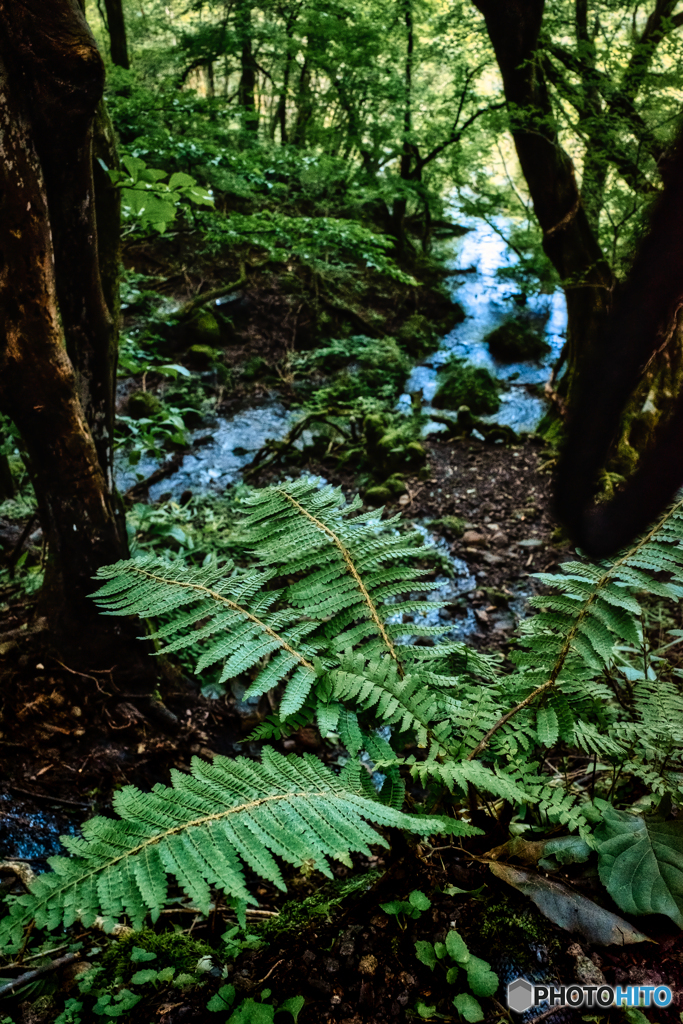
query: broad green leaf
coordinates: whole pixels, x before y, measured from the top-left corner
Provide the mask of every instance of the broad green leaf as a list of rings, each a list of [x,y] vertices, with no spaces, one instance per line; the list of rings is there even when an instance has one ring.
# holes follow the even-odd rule
[[[147,962],[156,959],[157,955],[153,952],[147,951],[140,947],[134,946],[131,953],[130,958],[131,962],[137,963],[138,962]]]
[[[473,1024],[484,1019],[484,1015],[481,1007],[479,1003],[473,996],[468,993],[463,993],[456,996],[452,1003],[461,1015],[469,1024]]]
[[[542,913],[557,925],[567,931],[581,934],[590,943],[596,945],[623,945],[647,941],[652,941],[623,919],[557,882],[511,865],[493,862],[488,865],[492,873],[530,898]]]
[[[454,984],[457,979],[459,974],[459,970],[458,966],[451,966],[447,972],[446,976],[446,980],[448,984]]]
[[[499,984],[498,976],[491,969],[490,965],[484,960],[471,955],[469,961],[466,966],[468,982],[470,988],[474,995],[482,997],[491,997],[496,991]]]
[[[183,172],[176,172],[171,177],[169,181],[169,188],[174,189],[185,186],[186,187],[196,186],[196,179],[189,175]]]
[[[233,1012],[228,1020],[227,1024],[273,1024],[275,1011],[274,1007],[269,1004],[258,1003],[249,997]]]
[[[207,1004],[207,1009],[213,1012],[224,1011],[228,1011],[234,1002],[235,996],[235,988],[231,985],[224,985],[213,995]]]
[[[277,1009],[276,1013],[289,1012],[296,1023],[298,1020],[299,1014],[305,1003],[305,998],[301,995],[287,998]]]
[[[461,965],[466,965],[470,958],[470,954],[463,939],[457,931],[452,929],[447,934],[445,943],[448,953],[452,959]]]
[[[158,972],[151,968],[150,968],[140,970],[133,974],[131,980],[133,984],[144,984],[158,980]]]
[[[415,945],[417,959],[432,970],[436,967],[437,959],[434,947],[431,942],[424,940],[416,940]]]
[[[419,911],[423,912],[427,910],[431,907],[431,902],[427,896],[418,890],[414,890],[409,895],[408,900],[413,907]]]
[[[659,913],[670,917],[679,927],[683,927],[683,821],[679,820],[667,822],[618,812],[610,808],[605,810],[603,822],[595,832],[598,843],[598,861],[600,878],[617,905],[625,912],[636,915]]]

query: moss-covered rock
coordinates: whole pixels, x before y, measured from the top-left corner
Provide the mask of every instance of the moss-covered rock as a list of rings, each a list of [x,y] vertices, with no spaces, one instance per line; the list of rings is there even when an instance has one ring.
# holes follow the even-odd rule
[[[200,369],[207,369],[213,364],[217,357],[216,350],[210,346],[206,345],[194,344],[187,351],[188,361],[193,368]]]
[[[149,418],[159,413],[163,410],[163,404],[159,398],[152,393],[147,391],[137,391],[130,395],[127,402],[127,411],[129,416],[134,419],[138,419]]]
[[[198,345],[203,346],[220,347],[221,343],[220,327],[216,319],[208,309],[200,309],[183,324],[187,344],[193,346]]]
[[[98,980],[102,983],[112,983],[119,978],[128,983],[134,973],[142,967],[151,967],[156,970],[173,967],[177,976],[182,974],[193,975],[199,962],[205,958],[212,958],[215,962],[216,954],[207,943],[190,937],[182,933],[154,932],[151,928],[136,932],[130,932],[108,946],[102,957],[102,975]],[[135,949],[143,951],[147,956],[142,960],[130,960]]]
[[[406,489],[405,480],[402,473],[394,473],[385,481],[384,486],[388,488],[394,496],[404,493]]]
[[[538,361],[550,352],[550,346],[544,337],[527,322],[522,320],[510,320],[488,334],[484,340],[488,345],[491,355],[500,362],[509,363],[524,361]]]
[[[459,409],[464,405],[477,415],[494,413],[500,407],[499,385],[485,367],[474,366],[457,357],[451,357],[439,371],[439,386],[433,404],[438,408]]]
[[[364,496],[367,504],[375,507],[383,505],[390,501],[393,497],[391,489],[384,485],[377,485],[367,489]]]

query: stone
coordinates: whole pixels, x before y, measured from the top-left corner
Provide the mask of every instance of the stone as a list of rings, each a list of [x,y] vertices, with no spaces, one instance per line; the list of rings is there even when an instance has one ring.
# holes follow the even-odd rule
[[[210,311],[203,309],[194,314],[184,325],[186,339],[190,344],[205,345],[218,348],[221,344],[219,323]]]
[[[368,489],[365,493],[365,502],[368,504],[376,507],[384,504],[388,502],[392,499],[392,493],[387,486],[375,486]]]
[[[199,369],[208,369],[213,363],[216,357],[216,352],[210,345],[194,344],[188,348],[187,353],[188,360],[193,367]]]
[[[483,547],[487,545],[487,540],[484,535],[475,530],[466,530],[461,537],[462,542],[466,545],[478,547]]]
[[[498,531],[493,534],[491,541],[494,547],[502,548],[507,547],[509,543],[509,539],[507,535],[502,531]]]
[[[130,417],[137,420],[145,418],[149,418],[163,410],[163,404],[160,399],[151,392],[143,391],[138,391],[130,395],[127,402],[127,412]]]
[[[378,965],[378,960],[374,955],[370,954],[363,957],[362,958],[359,963],[358,969],[361,974],[368,976],[373,976],[376,972]]]

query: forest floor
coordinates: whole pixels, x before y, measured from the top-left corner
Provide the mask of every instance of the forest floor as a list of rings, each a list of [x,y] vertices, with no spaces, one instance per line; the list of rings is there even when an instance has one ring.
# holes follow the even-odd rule
[[[206,999],[228,978],[240,995],[279,1000],[304,995],[301,1023],[379,1024],[413,1018],[450,1020],[452,988],[440,963],[434,971],[415,957],[416,940],[442,941],[450,926],[459,930],[472,952],[490,962],[504,984],[523,973],[566,983],[597,969],[610,984],[665,984],[683,988],[683,940],[667,918],[648,918],[646,930],[658,944],[586,953],[571,936],[544,919],[531,904],[490,874],[486,852],[507,839],[507,826],[488,810],[485,846],[448,842],[438,847],[387,832],[388,848],[375,846],[370,857],[355,856],[353,870],[337,864],[333,882],[305,871],[289,874],[287,895],[252,878],[260,906],[248,914],[248,933],[231,957],[222,958],[220,940],[233,915],[220,901],[207,919],[184,906],[168,907],[163,918],[197,951],[208,947],[215,964],[204,985],[182,990],[150,986],[129,1018],[132,1022],[170,1024],[206,1019]],[[192,757],[259,753],[247,735],[273,710],[266,694],[256,707],[243,704],[239,687],[218,698],[203,697],[198,682],[166,663],[161,696],[178,725],[164,724],[138,696],[121,691],[114,673],[74,671],[36,641],[24,641],[35,599],[17,594],[0,609],[0,723],[0,869],[4,891],[17,885],[17,869],[45,870],[47,857],[59,851],[59,834],[76,834],[81,823],[94,813],[110,815],[115,792],[130,783],[144,790],[168,781],[170,769],[189,770]],[[433,534],[476,582],[445,610],[453,626],[474,619],[467,640],[484,651],[506,653],[525,599],[540,588],[532,573],[551,570],[572,553],[554,519],[546,451],[535,438],[508,445],[434,434],[425,441],[428,470],[405,474],[404,489],[389,502],[388,513],[398,511]],[[291,384],[282,370],[294,337],[310,328],[311,309],[271,278],[243,294],[241,329],[223,349],[225,366],[238,369],[258,357],[270,368],[268,383],[236,376],[232,390],[215,381],[213,413],[225,415],[266,397],[275,385],[286,401]],[[87,928],[70,940],[81,944],[76,959],[41,988],[17,994],[7,1005],[26,1024],[51,1022],[54,993],[73,993],[77,971],[102,957],[103,935]],[[312,752],[334,765],[343,752],[322,742],[316,729],[307,726],[275,744],[282,752]],[[0,536],[10,552],[24,545],[35,565],[40,558],[40,535],[25,534],[29,519],[0,521]],[[310,457],[304,467],[353,495],[358,489],[357,474],[333,461]],[[418,891],[430,894],[430,909],[409,915],[381,908]],[[122,390],[122,410],[132,389],[164,387],[155,371],[130,376]],[[249,482],[261,485],[303,467],[285,459]],[[588,896],[597,883],[567,867],[558,875]],[[509,1018],[501,992],[490,1004],[490,1020]],[[656,1015],[661,1024],[679,1019],[673,1007]],[[436,301],[432,319],[447,319],[447,311]],[[174,359],[193,364],[180,343]],[[377,298],[387,317],[392,295]],[[572,1017],[568,1010],[551,1016],[557,1024]],[[137,253],[136,270],[144,268],[144,254]],[[138,932],[135,943],[153,942]],[[412,799],[427,795],[414,786]],[[135,487],[130,500],[146,492]]]

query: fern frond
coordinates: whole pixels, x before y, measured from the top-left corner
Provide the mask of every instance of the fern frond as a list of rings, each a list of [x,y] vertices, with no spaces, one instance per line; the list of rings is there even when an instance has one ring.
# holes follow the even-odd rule
[[[281,889],[286,887],[276,858],[300,867],[306,861],[331,879],[328,858],[347,860],[351,851],[370,853],[369,844],[389,845],[373,826],[398,827],[424,835],[440,832],[460,835],[475,834],[471,826],[454,819],[412,816],[361,795],[360,786],[350,789],[314,756],[285,757],[266,747],[261,764],[241,757],[234,760],[218,757],[212,765],[194,758],[191,775],[173,772],[173,787],[158,785],[148,794],[130,786],[115,794],[114,803],[120,819],[93,818],[84,825],[82,838],[61,837],[72,858],[51,857],[52,872],[36,877],[27,894],[13,901],[9,915],[0,923],[0,945],[6,945],[30,921],[49,929],[72,924],[78,918],[88,928],[100,915],[109,931],[124,914],[139,929],[148,914],[156,920],[167,898],[168,877],[172,877],[203,913],[209,913],[213,885],[234,899],[255,903],[245,885],[244,866]]]

